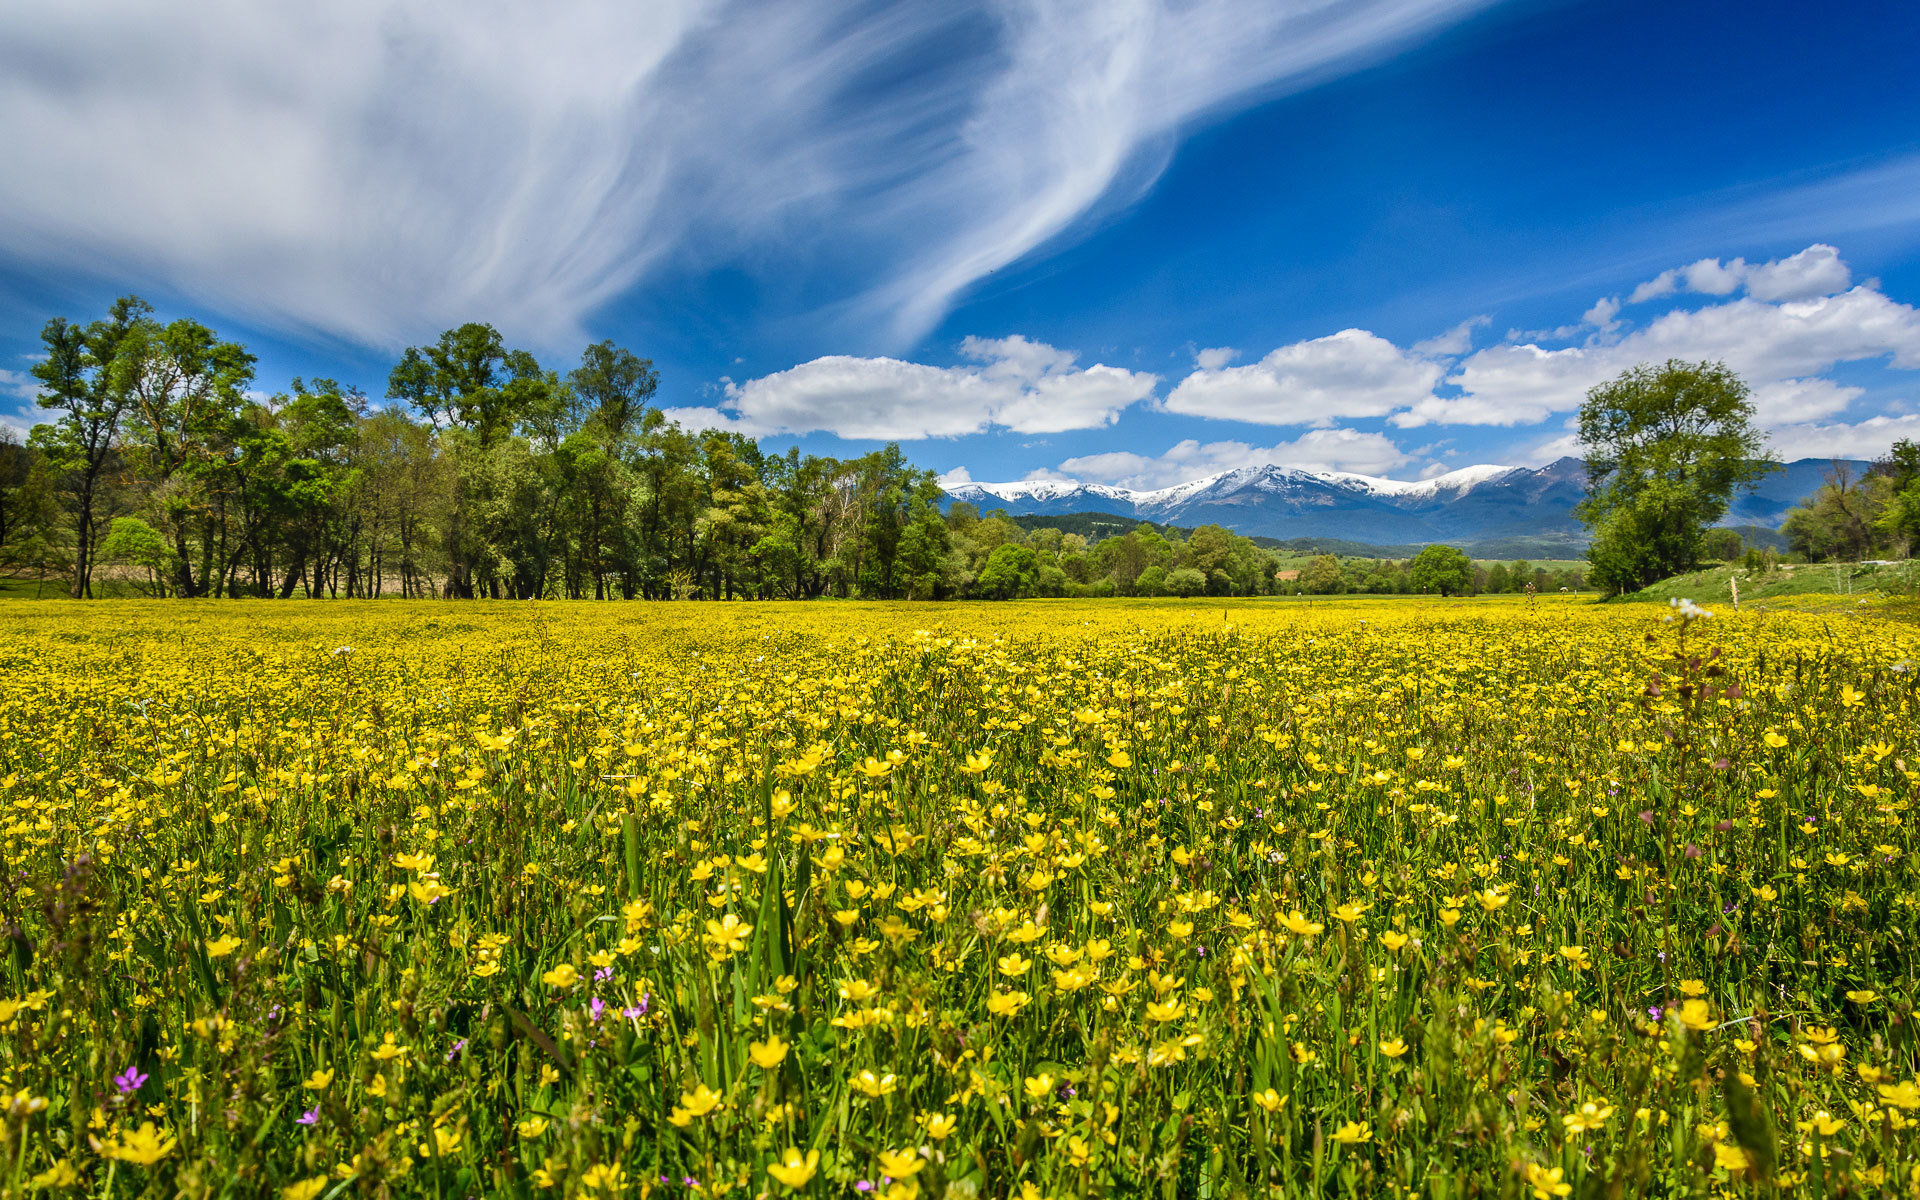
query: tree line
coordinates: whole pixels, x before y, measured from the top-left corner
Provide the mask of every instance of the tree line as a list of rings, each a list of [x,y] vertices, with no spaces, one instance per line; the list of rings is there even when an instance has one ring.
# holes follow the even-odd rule
[[[1056,530],[1028,531],[960,504],[946,515],[933,473],[910,465],[896,444],[852,459],[767,451],[739,433],[683,429],[653,404],[659,382],[650,362],[608,341],[592,345],[564,372],[508,345],[491,325],[468,323],[403,352],[389,374],[383,404],[335,379],[296,379],[279,395],[253,391],[255,356],[196,320],[161,321],[138,297],[124,297],[92,323],[53,319],[41,330],[44,355],[33,368],[44,418],[25,439],[0,441],[0,567],[55,574],[75,597],[93,597],[108,580],[159,596],[218,597],[916,598],[1094,595],[1248,595],[1282,590],[1274,554],[1217,526],[1169,536],[1148,526],[1096,541]]]
[[[1853,465],[1836,461],[1820,488],[1791,511],[1781,529],[1793,550],[1810,561],[1890,559],[1910,552],[1920,540],[1920,443],[1901,438],[1863,474],[1856,474]]]

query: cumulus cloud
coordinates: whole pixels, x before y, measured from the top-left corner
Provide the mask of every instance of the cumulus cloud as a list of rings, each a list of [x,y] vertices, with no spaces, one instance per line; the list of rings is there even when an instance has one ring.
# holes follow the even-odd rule
[[[1169,411],[1187,415],[1274,425],[1325,425],[1342,418],[1377,417],[1423,400],[1443,375],[1443,367],[1427,358],[1404,350],[1367,330],[1347,329],[1331,335],[1283,346],[1257,362],[1243,366],[1196,370],[1177,385],[1164,404]]]
[[[0,6],[0,125],[8,129],[7,170],[0,174],[0,257],[66,271],[91,270],[120,284],[173,287],[209,306],[368,342],[423,336],[478,314],[522,340],[569,339],[592,310],[676,261],[745,261],[777,273],[827,266],[849,322],[913,341],[975,280],[1075,228],[1093,209],[1137,196],[1163,167],[1181,130],[1230,108],[1310,85],[1487,3],[1480,0],[1121,0],[962,0],[949,4],[750,0],[562,0],[540,5],[466,5],[453,0],[348,0],[309,6],[214,0],[162,9],[137,0],[81,0],[53,6]]]
[[[1393,424],[1407,428],[1431,423],[1497,425],[1529,424],[1578,407],[1588,389],[1639,363],[1678,359],[1723,361],[1752,386],[1758,418],[1768,425],[1813,420],[1842,413],[1861,392],[1820,377],[1839,364],[1884,359],[1895,369],[1920,369],[1920,311],[1862,285],[1841,293],[1775,304],[1747,297],[1693,310],[1673,310],[1614,343],[1553,349],[1530,344],[1494,346],[1466,358],[1448,379],[1459,394],[1430,397],[1391,417]]]
[[[1871,459],[1885,454],[1894,441],[1901,439],[1920,439],[1920,414],[1884,414],[1853,423],[1804,423],[1779,426],[1771,431],[1775,453],[1786,459],[1813,458]]]
[[[1343,428],[1311,429],[1299,438],[1264,447],[1238,441],[1202,443],[1192,439],[1183,440],[1156,457],[1129,452],[1113,452],[1070,458],[1060,464],[1060,471],[1073,478],[1145,490],[1156,489],[1231,470],[1274,464],[1321,471],[1346,471],[1379,476],[1411,461],[1386,435]]]
[[[1217,371],[1226,366],[1239,356],[1239,351],[1231,347],[1202,348],[1195,355],[1196,366],[1204,370]]]
[[[1756,264],[1708,258],[1661,274],[1634,293],[1674,294],[1682,290],[1724,298],[1720,302],[1670,310],[1630,331],[1619,316],[1623,306],[1617,297],[1600,298],[1575,324],[1526,334],[1469,353],[1473,330],[1487,321],[1479,316],[1405,350],[1367,330],[1354,329],[1281,347],[1257,362],[1239,366],[1201,364],[1175,387],[1163,406],[1172,413],[1261,424],[1323,426],[1345,419],[1382,418],[1396,428],[1436,425],[1526,426],[1577,410],[1589,389],[1639,364],[1673,359],[1722,361],[1749,383],[1760,423],[1778,429],[1825,428],[1867,394],[1864,388],[1827,377],[1840,364],[1881,361],[1898,370],[1920,370],[1920,312],[1867,285],[1849,287],[1850,271],[1833,246],[1817,243],[1792,256]],[[1582,343],[1558,348],[1545,345],[1585,332]],[[1566,439],[1556,437],[1546,450],[1565,450]]]
[[[1718,296],[1730,295],[1744,286],[1754,299],[1774,301],[1807,299],[1844,291],[1851,282],[1850,271],[1833,246],[1818,242],[1787,258],[1749,265],[1742,257],[1723,262],[1716,258],[1703,259],[1685,267],[1670,269],[1636,287],[1627,302],[1635,304],[1684,292]]]
[[[975,364],[940,368],[886,357],[827,356],[740,384],[727,382],[721,407],[670,409],[666,415],[690,426],[729,429],[755,436],[828,432],[850,439],[899,440],[960,436],[997,426],[1024,433],[1053,433],[1111,425],[1123,410],[1151,395],[1159,381],[1156,375],[1101,365],[1077,368],[1075,354],[1015,335],[1000,339],[967,338],[960,351]]]

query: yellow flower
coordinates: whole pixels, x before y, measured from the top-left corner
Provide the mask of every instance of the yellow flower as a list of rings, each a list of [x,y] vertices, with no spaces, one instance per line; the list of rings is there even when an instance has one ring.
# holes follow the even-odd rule
[[[1777,749],[1788,745],[1789,739],[1773,730],[1768,729],[1763,736],[1763,740],[1767,746]]]
[[[1349,1145],[1366,1143],[1372,1139],[1370,1122],[1347,1122],[1331,1135],[1333,1141]]]
[[[225,957],[231,954],[242,944],[242,939],[229,935],[205,942],[205,947],[208,957],[215,959]]]
[[[394,1034],[389,1031],[385,1035],[382,1043],[370,1052],[373,1058],[384,1063],[405,1055],[408,1051],[409,1047],[397,1044]]]
[[[897,1087],[897,1078],[890,1073],[879,1077],[870,1069],[864,1069],[851,1079],[851,1084],[854,1089],[871,1098],[876,1098],[893,1093]]]
[[[1552,1200],[1569,1195],[1572,1190],[1571,1185],[1564,1182],[1564,1168],[1549,1168],[1529,1163],[1526,1168],[1527,1184],[1534,1189],[1534,1200]]]
[[[1254,1093],[1251,1098],[1258,1105],[1268,1113],[1274,1113],[1280,1110],[1288,1101],[1289,1097],[1280,1094],[1270,1087],[1261,1092]]]
[[[176,1145],[176,1139],[166,1136],[150,1121],[145,1121],[137,1129],[121,1133],[117,1145],[111,1145],[107,1152],[110,1157],[144,1166],[150,1166],[168,1155]]]
[[[1408,1048],[1402,1039],[1395,1039],[1380,1041],[1379,1046],[1380,1052],[1390,1058],[1397,1058],[1405,1054]]]
[[[549,1122],[546,1117],[539,1115],[534,1115],[516,1124],[516,1130],[522,1139],[533,1140],[542,1136],[549,1126]]]
[[[1028,993],[1022,991],[994,992],[987,998],[987,1008],[992,1015],[999,1016],[1011,1015],[1027,1004],[1030,999]]]
[[[1715,1166],[1730,1171],[1744,1171],[1749,1165],[1750,1161],[1746,1152],[1740,1146],[1719,1142],[1714,1145]]]
[[[765,1042],[752,1042],[749,1046],[749,1055],[754,1064],[763,1069],[770,1069],[780,1064],[787,1056],[791,1044],[784,1041],[777,1034],[770,1037]]]
[[[1706,987],[1703,981],[1695,979],[1685,979],[1680,982],[1680,989],[1683,995],[1689,997],[1695,997],[1705,995]]]
[[[282,1200],[314,1200],[326,1187],[330,1181],[328,1176],[321,1175],[288,1185],[282,1188],[280,1193]]]
[[[1324,928],[1323,924],[1308,921],[1301,912],[1297,911],[1281,919],[1281,923],[1289,932],[1299,936],[1314,936],[1322,933]]]
[[[693,1091],[681,1093],[681,1107],[694,1116],[706,1116],[721,1104],[722,1094],[699,1082]]]
[[[1004,975],[1015,976],[1026,973],[1032,964],[1032,960],[1022,957],[1017,951],[999,958],[996,964],[999,971]]]
[[[1491,888],[1476,894],[1476,898],[1484,910],[1490,913],[1503,908],[1509,901],[1510,897],[1496,889]]]
[[[1684,1001],[1676,1013],[1678,1020],[1690,1029],[1702,1032],[1715,1025],[1710,1005],[1706,1000],[1695,998]]]
[[[1920,1107],[1920,1088],[1915,1081],[1909,1080],[1896,1085],[1880,1084],[1877,1089],[1879,1095],[1887,1103],[1905,1110],[1913,1110]]]
[[[624,1174],[623,1168],[616,1164],[596,1164],[583,1173],[580,1178],[582,1187],[589,1190],[603,1190],[609,1193],[618,1193]]]
[[[1579,1108],[1563,1117],[1563,1125],[1569,1133],[1579,1134],[1603,1129],[1615,1110],[1614,1106],[1594,1101],[1587,1101]]]
[[[1106,760],[1109,765],[1116,769],[1124,769],[1132,765],[1132,760],[1129,754],[1123,750],[1116,750],[1107,756]]]
[[[1396,931],[1385,931],[1379,935],[1379,941],[1391,952],[1396,952],[1405,946],[1410,939],[1405,935]]]
[[[578,970],[570,963],[564,962],[541,974],[541,981],[554,989],[563,989],[573,986],[580,978]]]
[[[304,1089],[318,1092],[325,1091],[330,1086],[335,1074],[334,1070],[328,1069],[324,1070],[316,1069],[303,1084]]]
[[[768,1172],[775,1180],[789,1188],[798,1189],[804,1187],[815,1175],[820,1159],[819,1150],[809,1150],[804,1157],[799,1149],[790,1146],[784,1152],[781,1161],[769,1165]]]
[[[902,1150],[881,1150],[877,1156],[883,1173],[896,1179],[908,1179],[925,1167],[926,1162],[913,1148]]]
[[[1868,989],[1866,990],[1850,990],[1845,993],[1848,1000],[1855,1003],[1863,1005],[1871,1004],[1880,998],[1878,992]]]
[[[1348,902],[1334,909],[1332,915],[1344,923],[1351,923],[1356,921],[1367,911],[1370,906],[1364,903],[1354,902]]]
[[[1822,1110],[1815,1113],[1808,1125],[1822,1137],[1830,1137],[1844,1129],[1846,1125],[1846,1121],[1833,1118],[1827,1111]]]
[[[1170,1022],[1178,1019],[1186,1013],[1185,1005],[1176,998],[1164,1004],[1149,1001],[1146,1008],[1146,1016],[1151,1020],[1158,1022]]]
[[[951,1134],[957,1125],[957,1116],[941,1113],[925,1113],[922,1118],[927,1135],[935,1140],[942,1140]]]
[[[46,1170],[32,1177],[31,1182],[36,1189],[64,1189],[73,1187],[80,1182],[80,1176],[73,1167],[69,1158],[61,1158]]]
[[[752,935],[754,926],[741,920],[736,914],[728,913],[721,920],[706,920],[706,938],[716,953],[737,953],[746,949],[747,943],[746,939]]]

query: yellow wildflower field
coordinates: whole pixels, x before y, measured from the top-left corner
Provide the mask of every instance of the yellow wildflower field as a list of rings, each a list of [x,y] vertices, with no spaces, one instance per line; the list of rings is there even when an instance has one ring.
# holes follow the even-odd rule
[[[1548,600],[1526,603],[1041,602],[1009,605],[10,604],[0,625],[1,1169],[6,1194],[358,1196],[1502,1196],[1900,1193],[1920,1185],[1913,808],[1920,720],[1920,629],[1851,614],[1693,614]]]

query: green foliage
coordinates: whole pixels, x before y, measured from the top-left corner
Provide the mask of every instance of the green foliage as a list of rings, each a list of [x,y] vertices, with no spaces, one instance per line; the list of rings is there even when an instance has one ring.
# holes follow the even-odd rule
[[[1184,598],[1189,598],[1203,594],[1207,590],[1208,576],[1194,567],[1179,567],[1168,573],[1165,582],[1165,588],[1171,594]]]
[[[1665,576],[1692,569],[1702,559],[1702,533],[1724,515],[1734,490],[1750,486],[1772,468],[1745,384],[1721,363],[1669,361],[1659,367],[1643,364],[1590,391],[1579,415],[1579,440],[1585,449],[1589,492],[1577,512],[1594,532],[1589,554],[1594,580],[1611,592],[1634,590]]]
[[[1466,592],[1473,578],[1473,564],[1465,552],[1455,547],[1436,544],[1425,548],[1410,562],[1409,571],[1411,583],[1416,590],[1436,592],[1443,596],[1457,595]]]
[[[1836,462],[1819,490],[1802,501],[1788,516],[1782,527],[1792,549],[1812,562],[1833,559],[1855,561],[1892,554],[1896,539],[1883,516],[1897,501],[1893,477],[1875,472],[1857,479],[1848,465]]]
[[[1339,560],[1330,554],[1323,554],[1312,559],[1299,575],[1298,582],[1301,591],[1311,594],[1333,594],[1347,590]]]

